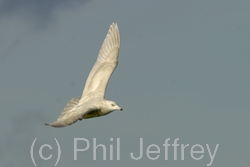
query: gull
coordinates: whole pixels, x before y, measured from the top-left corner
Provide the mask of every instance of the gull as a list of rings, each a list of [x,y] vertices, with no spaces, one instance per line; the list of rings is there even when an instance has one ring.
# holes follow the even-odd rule
[[[54,127],[58,128],[61,127],[65,127],[71,125],[79,120],[92,118],[106,115],[116,110],[124,110],[113,101],[107,100],[104,98],[108,82],[114,70],[118,64],[118,59],[120,44],[120,36],[118,27],[117,23],[112,23],[109,29],[105,39],[99,52],[98,58],[89,74],[88,78],[87,78],[83,92],[81,97],[73,98],[67,103],[58,119],[54,122],[49,124],[45,122],[45,125]]]

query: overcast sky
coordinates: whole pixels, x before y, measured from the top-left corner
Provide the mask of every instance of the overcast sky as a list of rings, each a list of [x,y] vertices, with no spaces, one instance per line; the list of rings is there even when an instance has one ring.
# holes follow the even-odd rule
[[[34,158],[38,167],[55,166],[58,151],[54,137],[58,140],[61,150],[61,157],[57,165],[61,167],[100,166],[106,167],[115,166],[136,166],[140,167],[149,166],[196,167],[207,166],[210,162],[212,167],[250,167],[250,111],[250,47],[250,1],[246,0],[235,1],[211,0],[202,1],[194,0],[182,0],[178,1],[160,0],[156,1],[142,0],[133,1],[109,0],[102,1],[86,0],[22,0],[0,0],[0,104],[1,108],[0,127],[0,166],[12,167],[17,166],[21,167],[34,166],[30,154],[31,144],[37,138],[34,147]],[[68,127],[59,129],[45,126],[43,124],[55,121],[68,101],[74,97],[80,96],[89,72],[97,58],[98,53],[109,27],[112,22],[117,22],[119,27],[121,39],[121,45],[119,57],[119,64],[112,76],[107,89],[106,98],[117,102],[124,110],[114,112],[107,116],[80,121]],[[84,152],[78,152],[77,160],[74,160],[74,138],[82,138],[89,140],[90,148]],[[107,160],[103,160],[101,147],[97,149],[97,160],[93,160],[93,139],[107,147]],[[143,138],[143,157],[139,160],[133,160],[130,154],[139,157],[140,138]],[[46,161],[39,157],[39,148],[44,144],[50,144],[53,148],[44,147],[42,151],[44,158],[53,155],[51,159]],[[156,151],[159,146],[158,153],[149,153],[152,158],[159,157],[155,160],[150,160],[146,155],[147,147],[152,144],[156,144],[148,150]],[[168,160],[165,160],[165,149],[163,145],[169,137]],[[175,160],[173,143],[176,138],[180,144],[177,148],[177,160]],[[118,137],[120,141],[120,160],[117,160],[116,151]],[[191,147],[196,144],[201,146],[196,146],[195,151],[205,152],[193,154],[198,160],[192,158]],[[188,145],[184,151],[184,160],[181,160],[181,144]],[[114,147],[114,160],[110,160],[110,144]],[[83,141],[78,141],[78,148],[85,148],[88,144]],[[217,151],[212,161],[207,146],[213,154],[217,144]]]

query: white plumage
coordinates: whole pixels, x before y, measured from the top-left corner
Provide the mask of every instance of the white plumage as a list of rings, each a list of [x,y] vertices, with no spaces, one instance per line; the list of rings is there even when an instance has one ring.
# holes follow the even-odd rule
[[[56,127],[64,127],[72,124],[79,120],[85,119],[107,115],[108,114],[115,110],[122,110],[122,108],[118,106],[115,102],[104,99],[106,88],[109,80],[112,74],[118,63],[118,59],[120,44],[120,36],[118,26],[116,23],[112,23],[100,50],[97,60],[94,65],[88,77],[81,97],[73,98],[70,100],[63,110],[57,121],[50,124],[45,123],[45,125]]]

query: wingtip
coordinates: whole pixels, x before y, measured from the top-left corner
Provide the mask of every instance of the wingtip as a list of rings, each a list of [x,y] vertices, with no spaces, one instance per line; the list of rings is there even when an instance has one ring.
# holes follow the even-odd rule
[[[45,124],[44,125],[49,126],[51,125],[47,123],[43,123]]]
[[[111,23],[110,27],[114,27],[114,26],[118,27],[118,24],[116,22],[112,22],[112,25]]]

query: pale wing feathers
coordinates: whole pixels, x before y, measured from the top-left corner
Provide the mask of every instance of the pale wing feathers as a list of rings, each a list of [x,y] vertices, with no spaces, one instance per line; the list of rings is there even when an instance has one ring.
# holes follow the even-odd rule
[[[61,114],[57,120],[58,121],[53,122],[50,124],[45,123],[45,125],[47,125],[55,127],[64,127],[72,124],[79,120],[78,116],[79,114],[79,112],[75,112],[76,109],[78,105],[80,98],[81,97],[76,97],[78,98],[72,98],[67,104],[64,108]]]
[[[95,92],[94,94],[95,96],[104,97],[106,89],[109,79],[112,74],[118,63],[118,59],[120,44],[120,36],[118,26],[116,23],[112,23],[100,50],[97,60],[92,69],[89,75],[84,88],[82,96],[83,97],[91,93]]]
[[[72,124],[78,121],[79,120],[83,119],[85,115],[93,111],[97,110],[96,106],[93,106],[92,102],[91,100],[84,105],[84,106],[80,104],[79,106],[79,103],[81,98],[79,97],[75,98],[72,98],[67,104],[64,108],[61,114],[57,120],[57,121],[54,122],[50,124],[45,123],[45,125],[47,125],[55,127],[64,127]]]
[[[80,96],[76,98],[73,98],[67,103],[58,119],[58,120],[66,115],[70,112],[74,110],[78,104],[81,98]]]

